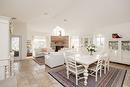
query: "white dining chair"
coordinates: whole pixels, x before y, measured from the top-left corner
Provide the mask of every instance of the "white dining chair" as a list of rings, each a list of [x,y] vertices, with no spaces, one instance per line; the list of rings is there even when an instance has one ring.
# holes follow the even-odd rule
[[[88,71],[89,69],[89,75],[94,76],[95,77],[95,81],[97,81],[98,76],[98,72],[100,72],[100,76],[101,78],[102,70],[102,64],[103,60],[99,58],[97,62],[98,63],[95,63],[89,66]]]
[[[106,74],[106,71],[109,71],[109,65],[110,63],[108,53],[104,53],[102,57],[103,57],[103,61],[102,68],[103,69],[105,74]]]
[[[74,74],[76,79],[76,85],[78,85],[78,80],[83,79],[85,77],[83,76],[78,76],[82,74],[83,74],[85,69],[83,65],[82,64],[78,64],[75,59],[70,58],[66,58],[66,62],[67,76],[68,80],[69,78],[70,73]]]

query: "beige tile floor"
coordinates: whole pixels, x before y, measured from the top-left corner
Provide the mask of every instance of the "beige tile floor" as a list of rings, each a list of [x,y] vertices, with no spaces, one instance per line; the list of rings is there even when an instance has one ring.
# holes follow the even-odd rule
[[[62,87],[61,84],[60,84],[48,74],[48,72],[50,69],[50,68],[44,65],[41,66],[36,63],[31,59],[25,59],[27,60],[17,61],[15,64],[15,71],[17,82],[18,83],[17,86],[20,87]],[[125,80],[123,87],[130,87],[130,66],[123,65],[119,64],[111,63],[111,67],[112,66],[119,68],[126,69],[128,70]],[[62,66],[58,68],[62,68],[65,66]]]

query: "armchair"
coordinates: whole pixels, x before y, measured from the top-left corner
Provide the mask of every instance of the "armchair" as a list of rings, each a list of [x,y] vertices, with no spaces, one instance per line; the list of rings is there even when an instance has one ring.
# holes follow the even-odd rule
[[[51,68],[59,66],[64,64],[64,57],[63,53],[59,52],[51,52],[50,54],[46,55],[45,56],[45,64],[49,66]]]

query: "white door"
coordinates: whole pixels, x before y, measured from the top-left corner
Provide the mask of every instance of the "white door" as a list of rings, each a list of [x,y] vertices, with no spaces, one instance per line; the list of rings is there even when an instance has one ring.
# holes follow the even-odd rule
[[[11,48],[13,52],[14,50],[14,56],[15,60],[20,60],[21,58],[21,37],[19,36],[12,36],[11,39]]]

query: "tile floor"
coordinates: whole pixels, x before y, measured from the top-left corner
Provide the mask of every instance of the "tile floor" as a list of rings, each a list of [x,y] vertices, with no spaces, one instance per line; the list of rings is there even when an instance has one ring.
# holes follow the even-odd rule
[[[61,87],[63,86],[59,83],[48,74],[48,71],[51,69],[47,66],[43,65],[41,66],[36,63],[36,62],[31,59],[25,59],[27,60],[17,61],[15,64],[15,71],[17,82],[17,84],[18,82],[17,87]],[[130,66],[124,65],[119,64],[111,63],[111,67],[112,66],[119,68],[126,69],[128,70],[125,80],[123,87],[130,87]],[[65,66],[62,66],[58,68],[62,68]]]

